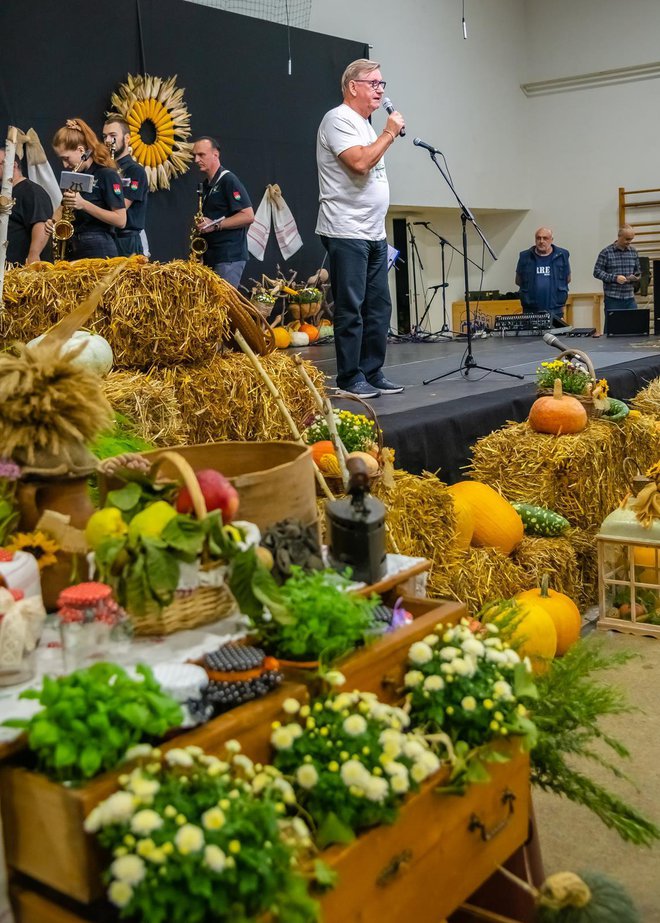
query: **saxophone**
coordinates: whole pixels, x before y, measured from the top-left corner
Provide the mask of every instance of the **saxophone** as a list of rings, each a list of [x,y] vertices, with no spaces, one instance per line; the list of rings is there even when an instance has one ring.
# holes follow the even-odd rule
[[[66,243],[74,235],[74,227],[75,211],[72,207],[63,206],[61,216],[54,224],[53,228],[52,237],[54,255],[56,260],[64,260],[66,251]],[[92,153],[90,149],[84,153],[81,160],[72,172],[76,173],[80,171],[83,165]],[[80,191],[80,188],[76,189],[74,184],[70,187],[75,191]]]
[[[202,210],[204,191],[203,184],[201,183],[197,187],[198,205],[197,212],[194,217],[190,237],[190,253],[189,258],[193,261],[200,261],[202,254],[206,252],[208,248],[208,242],[199,232],[195,223],[204,217]]]

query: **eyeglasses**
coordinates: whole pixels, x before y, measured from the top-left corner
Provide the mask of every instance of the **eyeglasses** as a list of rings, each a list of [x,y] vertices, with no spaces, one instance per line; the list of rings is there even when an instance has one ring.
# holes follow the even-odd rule
[[[356,79],[352,82],[363,82],[369,84],[374,91],[379,89],[384,90],[386,86],[386,81],[382,80],[372,80],[360,79]]]

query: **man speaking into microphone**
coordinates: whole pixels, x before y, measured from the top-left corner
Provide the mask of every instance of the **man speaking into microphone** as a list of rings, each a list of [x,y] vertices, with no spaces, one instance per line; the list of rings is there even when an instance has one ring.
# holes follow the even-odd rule
[[[388,115],[384,129],[378,136],[367,119],[382,105],[385,86],[378,62],[360,58],[347,66],[341,81],[343,103],[325,114],[319,128],[317,138],[317,161],[320,195],[320,205],[316,231],[328,253],[331,285],[334,301],[334,334],[337,362],[337,387],[363,398],[403,392],[404,387],[388,380],[383,374],[388,332],[392,308],[387,279],[387,249],[385,218],[389,203],[389,189],[383,155],[404,128],[404,120],[387,99]]]

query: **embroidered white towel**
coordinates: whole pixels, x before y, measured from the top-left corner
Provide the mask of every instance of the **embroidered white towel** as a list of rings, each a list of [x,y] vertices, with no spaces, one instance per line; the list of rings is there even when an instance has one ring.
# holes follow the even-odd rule
[[[258,260],[263,260],[272,224],[280,250],[284,259],[288,259],[302,247],[303,243],[297,228],[295,220],[289,208],[283,198],[280,188],[276,183],[267,187],[264,195],[255,215],[255,219],[248,231],[247,235],[249,252]]]

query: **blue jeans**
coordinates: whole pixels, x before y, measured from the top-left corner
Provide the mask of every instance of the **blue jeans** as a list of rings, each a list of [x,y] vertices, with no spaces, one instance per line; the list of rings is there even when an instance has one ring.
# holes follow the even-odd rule
[[[223,279],[236,288],[238,288],[247,261],[236,261],[232,262],[220,262],[213,265],[213,270]]]
[[[637,308],[637,304],[633,296],[619,299],[606,295],[604,297],[604,310],[605,318],[604,333],[607,334],[608,330],[608,316],[609,312],[623,310],[631,310]]]
[[[392,308],[387,279],[387,241],[320,237],[328,253],[330,278],[334,302],[334,334],[337,362],[337,387],[348,388],[360,381],[372,381],[378,378],[385,360],[387,338]]]

